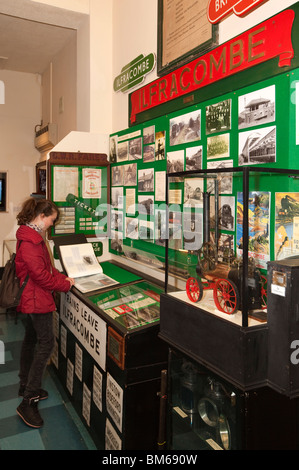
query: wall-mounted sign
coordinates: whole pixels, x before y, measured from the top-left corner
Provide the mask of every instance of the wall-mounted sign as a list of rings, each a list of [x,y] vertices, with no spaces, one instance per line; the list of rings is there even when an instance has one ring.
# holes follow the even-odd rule
[[[187,64],[131,93],[130,98],[130,120],[132,125],[136,120],[136,115],[177,98],[188,94],[211,84],[279,56],[278,63],[279,67],[291,66],[291,60],[294,56],[291,36],[293,23],[295,16],[294,10],[289,9],[284,11],[236,37]]]
[[[214,25],[209,22],[207,15],[209,0],[158,0],[158,32],[157,55],[157,75],[161,76],[166,74],[194,58],[213,49],[219,45],[218,25]]]
[[[146,75],[154,69],[156,61],[155,54],[150,53],[149,55],[145,56],[142,54],[135,59],[131,62],[122,68],[121,74],[117,76],[114,80],[114,91],[118,92],[119,91],[125,92],[144,81]]]
[[[210,0],[208,7],[208,19],[212,24],[216,24],[226,16],[232,12],[238,16],[242,16],[246,14],[251,10],[256,7],[260,4],[266,0]]]

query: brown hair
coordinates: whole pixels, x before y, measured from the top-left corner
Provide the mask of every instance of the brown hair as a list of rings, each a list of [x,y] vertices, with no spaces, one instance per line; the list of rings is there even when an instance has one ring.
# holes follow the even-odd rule
[[[24,225],[33,221],[38,215],[43,214],[47,217],[53,214],[55,211],[57,214],[56,220],[58,220],[60,212],[57,206],[50,200],[42,199],[29,198],[24,202],[21,210],[17,216],[17,221],[18,225]]]

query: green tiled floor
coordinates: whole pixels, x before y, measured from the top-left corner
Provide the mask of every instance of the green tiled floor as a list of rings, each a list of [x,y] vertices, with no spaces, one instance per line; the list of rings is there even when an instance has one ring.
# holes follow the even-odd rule
[[[43,427],[39,429],[33,429],[25,424],[16,413],[16,409],[21,400],[18,396],[19,381],[18,377],[19,359],[20,350],[24,332],[21,315],[16,325],[13,317],[0,313],[0,341],[3,341],[5,348],[5,364],[0,364],[0,450],[95,450],[96,447],[67,397],[60,386],[56,376],[48,366],[42,386],[49,392],[49,398],[40,402],[39,407],[40,413],[44,421]]]

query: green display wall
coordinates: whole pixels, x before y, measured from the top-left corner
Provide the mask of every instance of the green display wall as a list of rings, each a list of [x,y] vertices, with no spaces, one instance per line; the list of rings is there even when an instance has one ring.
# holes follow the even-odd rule
[[[181,100],[174,100],[138,117],[140,123],[110,135],[111,191],[111,202],[112,206],[110,251],[115,254],[121,254],[163,269],[165,258],[165,241],[163,237],[163,226],[166,209],[166,193],[168,189],[169,219],[181,212],[179,225],[184,225],[184,210],[189,199],[202,199],[202,191],[209,191],[206,181],[203,186],[186,185],[185,181],[171,179],[166,189],[166,174],[187,171],[213,170],[216,176],[220,168],[238,169],[246,166],[290,170],[299,169],[298,96],[299,71],[296,51],[298,40],[294,33],[298,19],[296,3],[292,40],[295,54],[290,67],[279,68],[277,58],[214,84],[192,95],[191,104],[183,106]],[[267,219],[268,254],[262,267],[266,269],[266,262],[280,256],[299,254],[299,243],[297,239],[297,222],[299,215],[299,189],[297,176],[277,173],[259,173],[255,175],[253,170],[249,183],[250,196],[253,200],[257,193],[262,204],[268,204]],[[229,236],[236,252],[240,246],[240,206],[242,209],[242,176],[235,171],[221,179],[219,186],[220,207],[226,202],[230,206],[235,223],[230,227],[220,227],[220,235]],[[278,227],[288,222],[291,226],[291,236],[288,232],[288,243],[279,250]],[[282,214],[281,199],[288,194],[293,204],[288,213]],[[183,235],[180,242],[170,245],[169,257],[173,251],[185,250]],[[187,250],[180,253],[187,264]]]

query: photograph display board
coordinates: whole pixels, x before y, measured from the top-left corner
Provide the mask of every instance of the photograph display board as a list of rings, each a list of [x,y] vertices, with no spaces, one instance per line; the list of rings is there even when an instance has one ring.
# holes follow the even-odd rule
[[[107,207],[109,190],[108,192],[110,174],[108,170],[108,163],[106,155],[102,154],[64,153],[52,152],[48,161],[48,186],[50,194],[50,199],[60,208],[60,218],[58,222],[52,229],[51,235],[84,234],[90,237],[94,237],[98,236],[107,230],[107,220],[104,216],[104,211],[99,208]]]
[[[216,176],[218,168],[242,168],[246,166],[292,169],[298,160],[298,147],[296,143],[296,119],[297,97],[294,84],[299,76],[299,69],[293,69],[292,74],[284,73],[226,93],[126,129],[110,136],[111,190],[111,230],[110,251],[162,269],[165,261],[165,239],[169,240],[169,257],[172,250],[185,250],[185,260],[188,252],[184,238],[186,231],[192,232],[196,219],[202,220],[203,192],[210,191],[213,198],[213,192],[203,180],[171,178],[169,188],[166,188],[166,174],[185,171],[214,170]],[[220,211],[217,218],[220,231],[220,240],[229,237],[236,252],[240,244],[241,233],[242,183],[227,172],[218,175]],[[267,254],[266,261],[276,258],[278,241],[274,241],[278,228],[278,197],[275,192],[291,192],[290,196],[296,203],[298,186],[296,180],[283,175],[277,188],[277,177],[267,181],[266,195],[261,184],[252,184],[250,191],[258,191],[259,200],[267,203]],[[230,208],[233,224],[222,223],[220,213],[224,206]],[[257,202],[254,192],[250,194],[253,207]],[[296,219],[292,223],[292,232],[296,238]],[[293,205],[292,217],[299,215]],[[294,254],[294,242],[288,252]],[[197,231],[202,231],[204,227],[197,225]],[[199,249],[203,237],[198,237]]]

